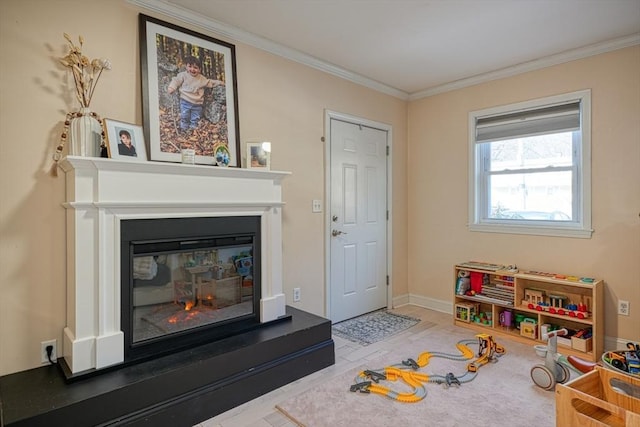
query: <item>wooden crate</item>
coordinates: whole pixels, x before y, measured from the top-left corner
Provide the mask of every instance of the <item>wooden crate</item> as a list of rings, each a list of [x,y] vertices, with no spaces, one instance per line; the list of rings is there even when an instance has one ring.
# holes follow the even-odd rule
[[[624,374],[618,373],[597,365],[594,370],[565,384],[557,384],[556,389],[556,427],[596,427],[613,426],[628,427],[640,425],[640,380]]]
[[[590,352],[592,349],[592,337],[584,339],[582,338],[571,337],[571,346],[575,349],[584,352]]]

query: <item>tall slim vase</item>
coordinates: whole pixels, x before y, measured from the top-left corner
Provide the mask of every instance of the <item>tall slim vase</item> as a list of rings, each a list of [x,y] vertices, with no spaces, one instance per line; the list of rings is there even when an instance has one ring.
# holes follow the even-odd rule
[[[69,127],[69,154],[73,156],[100,157],[101,150],[100,150],[102,130],[101,125],[97,118],[93,116],[89,108],[83,107],[76,116],[71,119]]]

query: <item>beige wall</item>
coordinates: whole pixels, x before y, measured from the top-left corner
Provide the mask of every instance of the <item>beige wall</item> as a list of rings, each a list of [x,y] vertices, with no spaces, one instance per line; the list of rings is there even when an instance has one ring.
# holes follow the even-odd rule
[[[453,280],[453,264],[473,260],[510,264],[534,270],[603,278],[605,282],[605,336],[640,341],[640,154],[640,47],[636,46],[512,77],[438,95],[413,102],[409,105],[409,239],[408,243],[410,292],[434,301],[451,300]],[[594,233],[591,239],[580,239],[470,232],[467,227],[468,209],[468,112],[480,109],[575,91],[583,89],[592,89],[592,200]],[[617,316],[617,299],[630,300],[631,317]]]
[[[65,323],[65,216],[61,203],[65,200],[64,177],[53,178],[49,174],[52,153],[58,142],[65,113],[76,108],[65,69],[57,64],[57,57],[67,54],[62,33],[85,37],[85,52],[89,57],[109,57],[114,68],[102,76],[90,107],[104,117],[142,124],[137,14],[142,11],[121,0],[1,0],[0,9],[0,148],[0,375],[40,366],[40,341],[56,338],[60,347]],[[311,199],[324,199],[324,113],[326,109],[393,125],[394,282],[396,295],[407,293],[406,148],[407,102],[397,99],[230,40],[237,48],[240,137],[243,142],[258,138],[273,141],[272,169],[293,171],[284,183],[283,235],[285,279],[284,289],[290,305],[293,287],[302,287],[302,300],[296,307],[321,315],[325,315],[323,215],[311,213]]]

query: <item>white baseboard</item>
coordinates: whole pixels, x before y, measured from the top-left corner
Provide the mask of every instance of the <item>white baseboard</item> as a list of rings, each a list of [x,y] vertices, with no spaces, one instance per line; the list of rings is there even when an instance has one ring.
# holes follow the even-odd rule
[[[392,299],[392,308],[394,308],[410,304],[410,298],[409,294],[403,294]]]
[[[444,301],[422,296],[414,294],[405,294],[394,297],[392,301],[393,307],[397,307],[405,305],[413,305],[448,314],[453,314],[453,304],[449,301]]]
[[[393,306],[396,307],[403,305],[414,305],[440,312],[453,315],[453,303],[450,301],[445,301],[410,293],[402,295],[393,298]],[[633,340],[627,340],[615,337],[604,336],[604,350],[620,350],[628,348],[626,344]]]

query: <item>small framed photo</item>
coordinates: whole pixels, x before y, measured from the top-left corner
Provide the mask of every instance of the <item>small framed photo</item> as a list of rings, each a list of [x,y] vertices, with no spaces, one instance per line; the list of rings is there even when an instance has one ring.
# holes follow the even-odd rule
[[[109,158],[132,161],[147,161],[147,156],[144,135],[142,126],[118,121],[107,118],[103,119],[106,139],[106,145]]]
[[[257,169],[270,170],[271,142],[248,142],[246,145],[246,167],[249,169]]]

